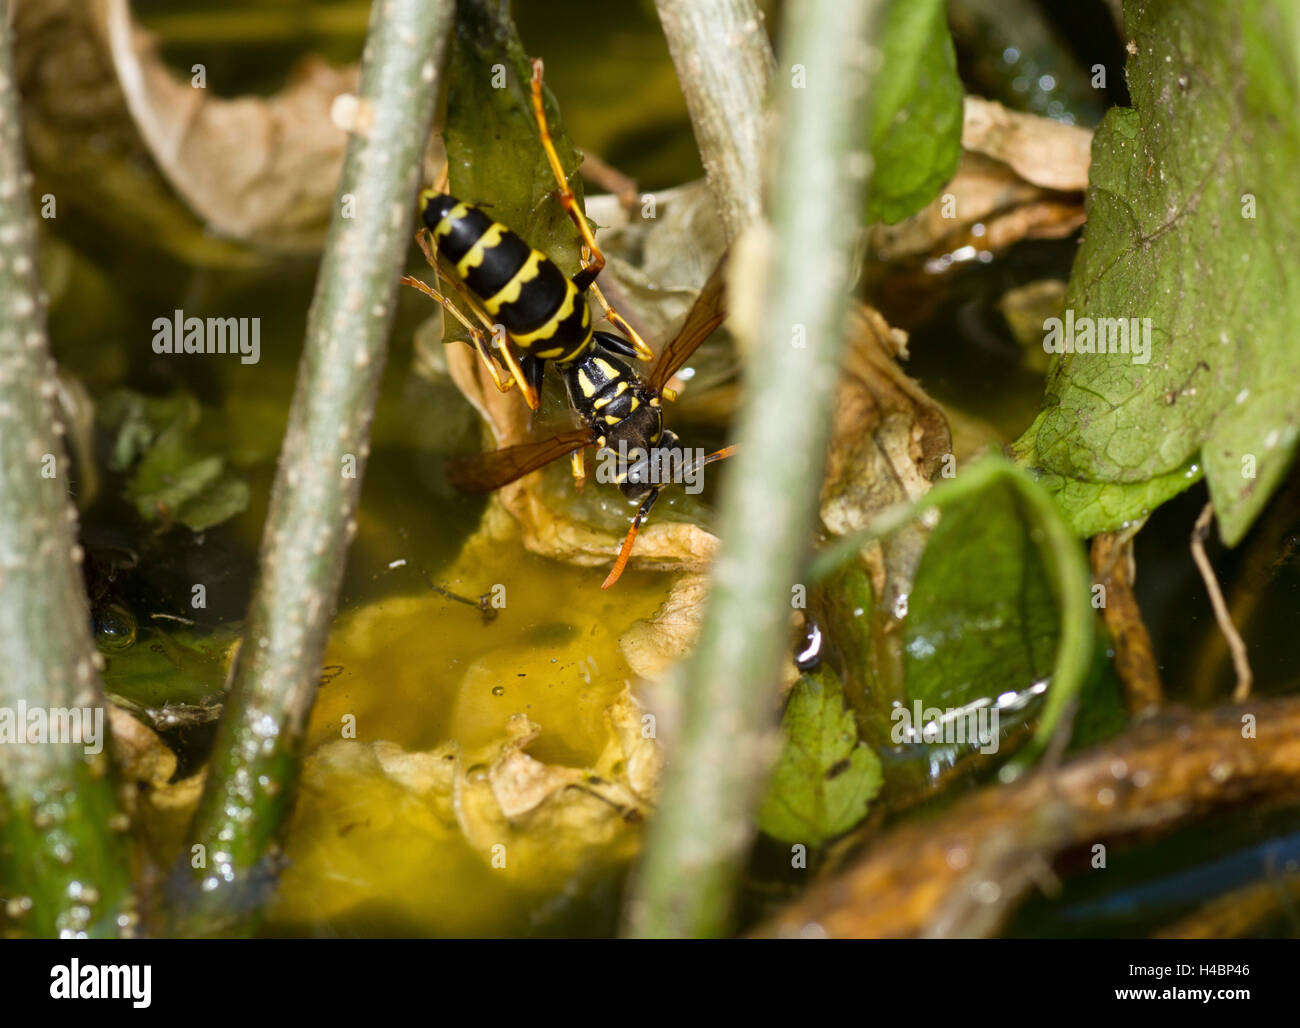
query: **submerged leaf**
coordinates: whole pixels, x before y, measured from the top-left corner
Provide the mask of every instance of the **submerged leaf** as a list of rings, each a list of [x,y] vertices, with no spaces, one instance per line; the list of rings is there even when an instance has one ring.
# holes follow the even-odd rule
[[[284,878],[273,918],[282,927],[324,923],[351,931],[456,935],[518,929],[523,899],[555,893],[570,880],[597,867],[619,867],[635,854],[640,837],[637,829],[658,782],[658,744],[640,734],[640,710],[625,690],[604,715],[605,746],[594,766],[583,768],[545,762],[526,751],[542,730],[521,713],[510,718],[503,735],[471,748],[451,741],[426,751],[409,751],[392,742],[334,741],[317,749],[305,762],[300,799],[288,838],[289,869]]]
[[[1087,232],[1069,283],[1066,313],[1106,334],[1109,352],[1093,352],[1098,342],[1077,327],[1074,337],[1088,348],[1059,356],[1049,381],[1041,415],[1017,446],[1022,462],[1074,482],[1136,487],[1122,492],[1068,489],[1060,493],[1073,518],[1091,530],[1110,529],[1190,484],[1203,466],[1225,543],[1238,543],[1292,463],[1300,430],[1293,331],[1300,314],[1300,286],[1289,271],[1298,238],[1292,196],[1300,137],[1288,130],[1300,101],[1295,49],[1296,16],[1290,6],[1261,0],[1235,5],[1159,1],[1126,5],[1126,27],[1134,39],[1127,75],[1136,108],[1111,110],[1094,138]],[[1138,339],[1120,338],[1103,319],[1137,319]]]
[[[976,495],[951,501],[930,538],[917,572],[905,626],[905,659],[907,695],[927,707],[956,708],[1009,692],[1024,691],[1050,677],[1058,638],[1059,615],[1041,553],[1031,536],[1032,520],[1011,483],[997,483]]]
[[[852,712],[846,708],[838,676],[827,667],[800,678],[791,696],[783,720],[785,743],[759,811],[759,828],[778,840],[816,846],[849,830],[865,816],[868,805],[882,784],[881,763],[873,751],[859,741]]]
[[[961,150],[962,114],[962,87],[957,74],[955,54],[946,19],[946,4],[941,0],[894,0],[889,4],[881,31],[882,73],[874,78],[871,94],[871,148],[874,162],[869,191],[867,220],[894,223],[912,214],[929,202],[955,171]]]
[[[100,417],[104,425],[115,433],[108,464],[113,471],[132,470],[124,493],[145,521],[175,520],[198,532],[236,516],[247,507],[250,493],[246,483],[227,471],[224,457],[202,453],[192,439],[201,413],[196,399],[183,393],[156,399],[123,388],[109,395],[101,404]]]

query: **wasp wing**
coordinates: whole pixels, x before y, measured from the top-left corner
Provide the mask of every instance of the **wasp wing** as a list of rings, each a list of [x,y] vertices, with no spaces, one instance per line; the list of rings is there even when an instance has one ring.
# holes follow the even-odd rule
[[[648,383],[654,393],[659,394],[667,383],[705,339],[721,325],[726,316],[725,291],[725,254],[712,273],[692,306],[675,338],[666,345],[652,369]]]
[[[590,429],[581,428],[560,433],[543,440],[519,444],[484,453],[447,460],[446,467],[449,479],[458,490],[470,493],[484,493],[493,491],[557,459],[595,442]]]

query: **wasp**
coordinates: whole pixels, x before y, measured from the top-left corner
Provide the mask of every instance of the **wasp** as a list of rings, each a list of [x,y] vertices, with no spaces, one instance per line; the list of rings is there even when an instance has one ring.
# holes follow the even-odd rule
[[[440,256],[448,278],[487,330],[487,336],[445,296],[419,279],[407,276],[401,280],[436,300],[468,330],[472,344],[503,393],[517,384],[529,408],[537,411],[546,364],[554,362],[567,377],[575,367],[590,363],[591,354],[600,353],[606,361],[618,355],[651,361],[654,354],[628,322],[609,305],[595,282],[606,261],[567,181],[550,135],[543,103],[541,60],[532,61],[531,99],[542,146],[559,187],[558,199],[583,237],[581,268],[570,279],[544,254],[476,206],[459,200],[438,187],[423,190],[419,203],[423,226],[416,239],[437,275]],[[624,335],[594,330],[587,295],[596,299],[608,321]],[[493,337],[510,377],[503,378],[489,348],[488,335]]]
[[[465,492],[486,493],[497,489],[563,456],[572,454],[574,477],[582,483],[584,450],[591,446],[612,452],[616,459],[614,481],[627,498],[642,501],[602,590],[614,585],[627,565],[639,530],[665,483],[660,470],[671,463],[664,458],[679,455],[677,434],[664,427],[662,399],[670,391],[665,387],[694,351],[725,320],[725,278],[720,263],[695,301],[676,336],[665,346],[646,379],[641,378],[620,358],[592,350],[560,366],[571,405],[581,418],[584,425],[539,441],[523,443],[447,462],[448,474],[453,485]],[[702,457],[684,469],[678,462],[679,479],[697,468],[732,455],[735,447],[727,447]]]

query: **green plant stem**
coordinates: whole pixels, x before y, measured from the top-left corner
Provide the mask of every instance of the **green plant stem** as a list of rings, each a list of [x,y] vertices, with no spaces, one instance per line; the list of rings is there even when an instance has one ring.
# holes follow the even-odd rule
[[[626,934],[652,936],[717,936],[729,930],[735,886],[753,836],[757,802],[775,750],[779,669],[790,640],[792,588],[807,552],[823,470],[831,402],[841,360],[858,226],[868,171],[866,114],[869,47],[881,4],[878,0],[804,0],[787,5],[783,56],[805,67],[806,87],[785,90],[783,117],[770,150],[777,160],[768,210],[775,237],[765,281],[755,295],[762,309],[737,430],[738,452],[724,487],[719,529],[723,544],[697,650],[681,675],[684,717],[680,738],[673,739],[660,807],[652,824],[625,926]]]
[[[760,216],[762,208],[762,159],[765,141],[763,116],[775,62],[762,15],[754,0],[657,0],[656,7],[687,105],[703,165],[729,242]]]
[[[33,712],[77,708],[91,711],[90,732],[98,719],[102,751],[88,756],[85,743],[0,740],[0,892],[19,931],[40,936],[114,936],[131,923],[128,857],[111,776],[106,712],[79,562],[75,512],[68,495],[68,463],[54,409],[57,384],[46,332],[45,303],[37,272],[37,227],[31,206],[8,19],[0,13],[0,661],[0,715],[18,719],[20,703]],[[26,717],[14,725],[19,738],[26,740]]]
[[[374,5],[363,60],[357,124],[349,146],[307,328],[305,345],[262,543],[259,574],[228,703],[187,850],[169,886],[174,930],[182,934],[225,934],[251,931],[279,865],[277,838],[290,812],[304,728],[314,700],[320,665],[355,520],[372,419],[403,260],[409,247],[421,159],[444,71],[443,56],[454,9],[451,0],[389,0]]]

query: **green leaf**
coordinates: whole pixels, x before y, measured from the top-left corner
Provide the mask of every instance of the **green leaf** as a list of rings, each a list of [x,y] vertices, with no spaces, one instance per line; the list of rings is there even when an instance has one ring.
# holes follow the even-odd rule
[[[945,0],[891,0],[881,30],[882,63],[871,88],[871,146],[874,165],[869,189],[867,221],[897,222],[923,208],[953,176],[959,159],[963,115],[962,88],[957,72],[954,48],[947,26]]]
[[[505,5],[487,0],[460,0],[451,46],[445,136],[452,193],[464,201],[485,206],[491,215],[553,259],[568,273],[578,270],[580,238],[573,223],[553,196],[558,188],[542,148],[530,98],[531,66]],[[577,173],[579,160],[567,138],[553,98],[543,90],[550,133],[571,187],[581,204],[583,187]]]
[[[869,802],[877,793],[882,783],[881,764],[874,752],[859,741],[852,713],[845,708],[840,681],[831,669],[824,667],[800,678],[793,691],[783,719],[784,745],[759,811],[759,829],[780,841],[816,846],[849,830],[865,816]]]
[[[946,511],[973,498],[999,495],[991,491],[1005,484],[1017,492],[1028,538],[1039,548],[1059,621],[1058,640],[1045,707],[1026,760],[1041,753],[1086,681],[1093,657],[1095,625],[1090,600],[1091,578],[1084,555],[1052,499],[1026,472],[999,455],[989,455],[962,470],[956,478],[943,481],[920,499],[882,511],[866,527],[841,538],[815,555],[807,577],[813,583],[820,582],[857,555],[861,547],[895,530],[927,510],[936,507]],[[992,571],[992,560],[986,559],[969,564],[976,581],[985,580]],[[925,609],[926,597],[920,594],[920,566],[911,597],[912,610]],[[1022,631],[1031,655],[1036,654],[1038,628]],[[992,681],[986,694],[1005,691],[1006,684]],[[941,591],[949,587],[942,577],[935,575],[935,588]],[[967,624],[966,631],[980,631],[980,623]],[[926,686],[908,684],[909,695]],[[1020,620],[1027,625],[1031,615],[1026,612]],[[960,696],[961,689],[946,690]],[[1041,592],[1035,586],[1029,597]]]
[[[1056,490],[1074,522],[1094,531],[1111,528],[1187,486],[1203,467],[1225,542],[1233,546],[1244,535],[1293,461],[1300,434],[1300,397],[1294,327],[1300,319],[1300,281],[1290,270],[1300,237],[1294,203],[1294,170],[1300,162],[1300,135],[1294,129],[1300,91],[1296,60],[1297,14],[1293,5],[1266,0],[1227,4],[1212,0],[1153,0],[1125,5],[1125,28],[1136,49],[1126,71],[1135,108],[1111,110],[1093,140],[1088,227],[1067,289],[1066,308],[1077,318],[1150,318],[1150,363],[1134,363],[1141,353],[1067,353],[1054,360],[1041,415],[1017,449],[1035,454],[1034,466],[1073,482],[1122,486],[1123,491]]]
[[[1035,517],[1012,482],[994,482],[981,492],[949,502],[929,540],[916,573],[904,629],[904,669],[908,697],[928,707],[960,708],[982,698],[1023,690],[1050,677],[1059,638],[1059,613],[1041,550],[1031,535]]]
[[[1043,419],[1041,414],[1028,431],[1010,447],[1011,456],[1034,474],[1038,484],[1053,496],[1074,532],[1084,538],[1144,519],[1160,504],[1178,494],[1202,477],[1200,466],[1190,461],[1172,472],[1135,483],[1100,482],[1068,477],[1043,468],[1038,458],[1036,443],[1038,423]]]
[[[184,393],[156,399],[123,388],[107,396],[100,405],[98,417],[103,425],[115,433],[108,462],[112,471],[130,471],[124,494],[144,520],[152,522],[167,516],[197,532],[227,520],[246,509],[250,494],[246,483],[227,471],[224,458],[199,451],[193,439],[201,412],[196,399]]]

